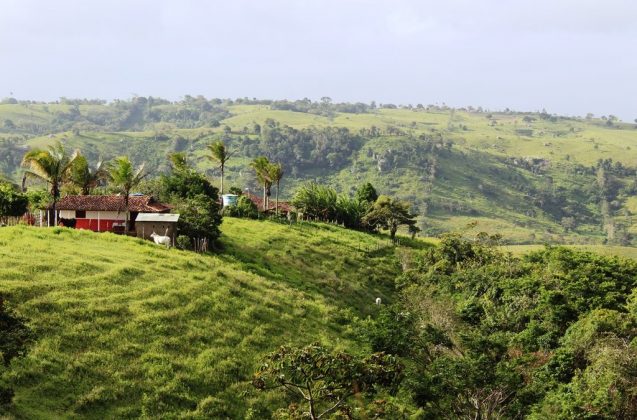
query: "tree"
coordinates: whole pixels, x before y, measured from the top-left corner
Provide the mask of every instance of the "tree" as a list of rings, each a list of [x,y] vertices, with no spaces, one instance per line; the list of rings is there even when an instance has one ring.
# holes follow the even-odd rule
[[[364,201],[370,203],[374,203],[378,199],[378,195],[376,190],[371,183],[367,182],[359,188],[356,192],[356,198],[361,201]]]
[[[219,213],[219,203],[204,194],[199,194],[192,197],[188,197],[183,199],[178,202],[176,207],[180,214],[178,225],[180,233],[198,241],[205,239],[212,244],[220,235],[219,225],[221,224],[221,217]]]
[[[170,155],[173,169],[170,174],[161,176],[159,196],[161,200],[171,202],[180,201],[181,199],[192,198],[198,195],[203,195],[207,197],[212,201],[217,202],[219,197],[217,188],[213,186],[205,176],[197,172],[187,165],[185,157],[181,152]]]
[[[225,166],[232,154],[227,151],[225,144],[221,141],[217,141],[207,146],[210,153],[207,157],[211,160],[217,162],[219,165],[221,175],[220,192],[222,195],[224,192],[224,176]]]
[[[221,221],[218,189],[202,174],[197,172],[188,165],[185,153],[174,153],[169,156],[171,162],[172,170],[169,174],[161,176],[159,195],[161,199],[172,203],[180,213],[180,218],[178,224],[180,234],[198,242],[194,249],[201,250],[205,248],[201,244],[214,242],[220,235],[219,226]]]
[[[408,227],[408,231],[411,236],[411,239],[415,239],[415,237],[418,233],[422,231],[422,229],[414,224],[410,224]]]
[[[173,170],[185,170],[189,169],[189,166],[187,160],[186,154],[183,152],[177,152],[169,154],[168,158],[172,166]]]
[[[26,168],[25,173],[26,177],[43,181],[50,185],[50,190],[53,201],[52,207],[55,225],[57,225],[58,217],[56,210],[56,206],[57,202],[60,197],[60,189],[63,184],[68,181],[70,172],[74,162],[77,158],[80,152],[76,151],[71,155],[68,154],[60,142],[58,142],[46,150],[35,149],[26,153],[22,161],[22,166]]]
[[[364,223],[371,227],[389,229],[391,238],[394,239],[399,226],[404,225],[413,225],[416,223],[415,216],[409,213],[410,206],[407,202],[396,200],[384,195],[380,195],[369,211],[363,218]]]
[[[134,168],[133,164],[128,157],[122,156],[115,159],[115,160],[110,166],[108,171],[111,182],[122,194],[124,198],[125,214],[125,233],[128,233],[129,229],[129,201],[131,190],[137,186],[149,174],[144,171],[144,164],[141,164],[138,168]]]
[[[276,185],[275,206],[275,210],[277,217],[279,214],[279,196],[280,182],[284,174],[283,168],[281,163],[274,163],[269,165],[268,170],[268,174],[271,181],[273,183]]]
[[[378,387],[394,388],[402,378],[402,366],[394,356],[378,353],[365,358],[359,358],[343,352],[332,353],[317,343],[301,348],[282,347],[265,358],[264,363],[255,374],[252,383],[258,390],[282,389],[296,398],[302,400],[307,410],[302,414],[314,420],[327,417],[338,409],[349,412],[348,399],[355,395],[372,394],[376,392]]]
[[[12,185],[5,183],[0,183],[0,222],[3,218],[12,217],[20,217],[27,213],[29,201],[26,195],[17,191]]]
[[[100,185],[101,182],[108,179],[108,172],[105,167],[102,160],[99,160],[95,168],[91,169],[86,158],[82,155],[78,155],[73,164],[70,171],[70,181],[80,189],[82,195],[90,195],[93,189]]]
[[[250,165],[255,171],[256,176],[258,181],[263,185],[263,210],[266,211],[268,207],[268,198],[270,195],[270,190],[272,183],[269,172],[270,164],[269,160],[265,156],[255,158]]]

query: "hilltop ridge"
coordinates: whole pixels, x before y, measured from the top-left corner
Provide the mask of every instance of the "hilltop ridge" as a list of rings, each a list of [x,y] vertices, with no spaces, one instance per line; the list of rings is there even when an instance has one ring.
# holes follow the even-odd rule
[[[469,223],[478,222],[475,231],[501,232],[510,243],[561,243],[633,245],[637,231],[632,221],[637,212],[636,191],[637,131],[634,124],[621,122],[612,116],[579,118],[558,116],[542,112],[489,112],[475,108],[457,109],[435,106],[398,107],[394,105],[334,104],[330,102],[222,100],[189,97],[176,103],[147,98],[109,104],[77,101],[55,104],[0,104],[0,121],[6,121],[0,132],[0,171],[19,179],[18,165],[24,150],[61,141],[70,147],[79,148],[92,160],[126,154],[138,162],[145,161],[156,175],[167,170],[167,153],[184,150],[193,163],[213,177],[215,173],[203,155],[206,144],[221,138],[234,153],[226,169],[227,184],[259,191],[247,162],[260,154],[287,164],[281,195],[288,198],[299,184],[312,180],[332,185],[340,191],[350,192],[363,182],[372,182],[380,192],[408,200],[420,218],[420,226],[427,235],[465,228]]]

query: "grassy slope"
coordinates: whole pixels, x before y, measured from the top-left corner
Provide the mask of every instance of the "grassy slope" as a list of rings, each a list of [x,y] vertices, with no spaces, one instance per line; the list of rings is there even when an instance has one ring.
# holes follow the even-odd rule
[[[20,417],[39,418],[84,416],[93,418],[167,415],[244,417],[247,409],[280,404],[275,396],[255,394],[248,382],[260,356],[284,343],[306,344],[317,340],[354,351],[363,349],[348,329],[348,318],[374,310],[373,300],[378,295],[390,302],[393,280],[399,269],[392,248],[384,248],[380,238],[327,226],[288,227],[277,223],[226,219],[223,225],[225,252],[217,256],[203,256],[171,249],[167,250],[137,239],[65,229],[0,228],[0,260],[12,262],[0,266],[0,287],[19,314],[28,318],[39,339],[27,357],[16,363],[13,378],[17,392],[15,414]]]
[[[373,160],[367,154],[368,148],[381,155],[384,151],[417,141],[400,137],[385,137],[369,139],[355,158],[357,165],[323,173],[303,173],[295,180],[288,174],[283,180],[282,191],[284,198],[302,182],[315,178],[334,185],[344,192],[365,181],[372,181],[382,193],[392,193],[417,204],[421,213],[425,200],[436,202],[451,200],[462,202],[469,211],[450,212],[441,204],[430,206],[426,222],[435,231],[456,230],[473,221],[478,221],[480,230],[503,233],[508,240],[519,243],[562,240],[568,243],[599,243],[604,239],[598,205],[586,202],[596,222],[580,225],[575,232],[566,233],[557,220],[537,209],[535,217],[527,216],[526,211],[533,206],[516,187],[521,184],[542,189],[549,175],[557,188],[564,188],[577,197],[577,190],[595,183],[595,177],[574,175],[574,164],[593,165],[599,159],[609,158],[632,167],[637,159],[637,131],[632,124],[618,124],[614,127],[606,127],[603,120],[561,119],[555,122],[540,119],[538,114],[529,114],[535,121],[525,123],[521,114],[492,113],[492,120],[483,113],[397,109],[381,109],[365,114],[337,114],[332,118],[288,111],[273,110],[261,105],[238,105],[228,107],[233,116],[223,121],[221,128],[171,129],[169,124],[161,123],[154,130],[136,133],[98,133],[84,132],[78,137],[63,132],[52,138],[42,136],[29,139],[29,146],[42,146],[60,138],[71,147],[79,147],[94,161],[100,156],[106,159],[125,153],[137,161],[146,161],[149,168],[161,170],[166,168],[166,154],[176,149],[173,140],[155,140],[155,131],[162,131],[172,138],[179,135],[189,140],[186,149],[201,169],[211,170],[209,162],[202,157],[205,146],[227,124],[236,134],[270,118],[297,128],[334,125],[356,130],[374,125],[381,128],[392,125],[416,136],[436,130],[454,142],[452,153],[440,158],[438,176],[431,190],[426,187],[421,167],[401,167],[384,174],[379,173]],[[10,117],[17,124],[30,121],[45,121],[53,117],[54,113],[65,109],[65,105],[49,105],[45,113],[44,106],[0,105],[0,120]],[[229,164],[226,176],[228,185],[249,186],[254,180],[247,166],[248,158],[236,155]],[[504,163],[505,158],[541,157],[551,162],[545,175],[537,175]],[[637,208],[628,197],[620,197],[620,207],[614,209],[617,220],[632,225],[632,219],[624,215],[637,215]],[[518,135],[518,129],[533,129],[532,136]],[[82,112],[99,106],[80,106]],[[636,227],[628,226],[630,232],[637,233]],[[483,187],[490,189],[490,194],[485,193]]]

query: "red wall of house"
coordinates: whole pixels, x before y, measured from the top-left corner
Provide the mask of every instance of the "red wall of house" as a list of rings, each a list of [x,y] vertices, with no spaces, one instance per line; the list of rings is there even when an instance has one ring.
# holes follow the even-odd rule
[[[113,224],[121,224],[122,222],[121,220],[117,220],[101,219],[99,221],[96,219],[76,219],[76,229],[82,229],[96,231],[113,231]]]

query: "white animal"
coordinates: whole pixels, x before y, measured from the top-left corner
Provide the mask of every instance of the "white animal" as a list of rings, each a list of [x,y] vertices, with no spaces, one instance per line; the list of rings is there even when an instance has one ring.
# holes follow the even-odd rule
[[[154,242],[159,245],[165,245],[167,248],[171,246],[171,238],[168,236],[163,236],[159,235],[154,232],[149,237],[153,238]]]
[[[381,305],[382,302],[380,297],[377,297],[375,301],[376,305]]]

